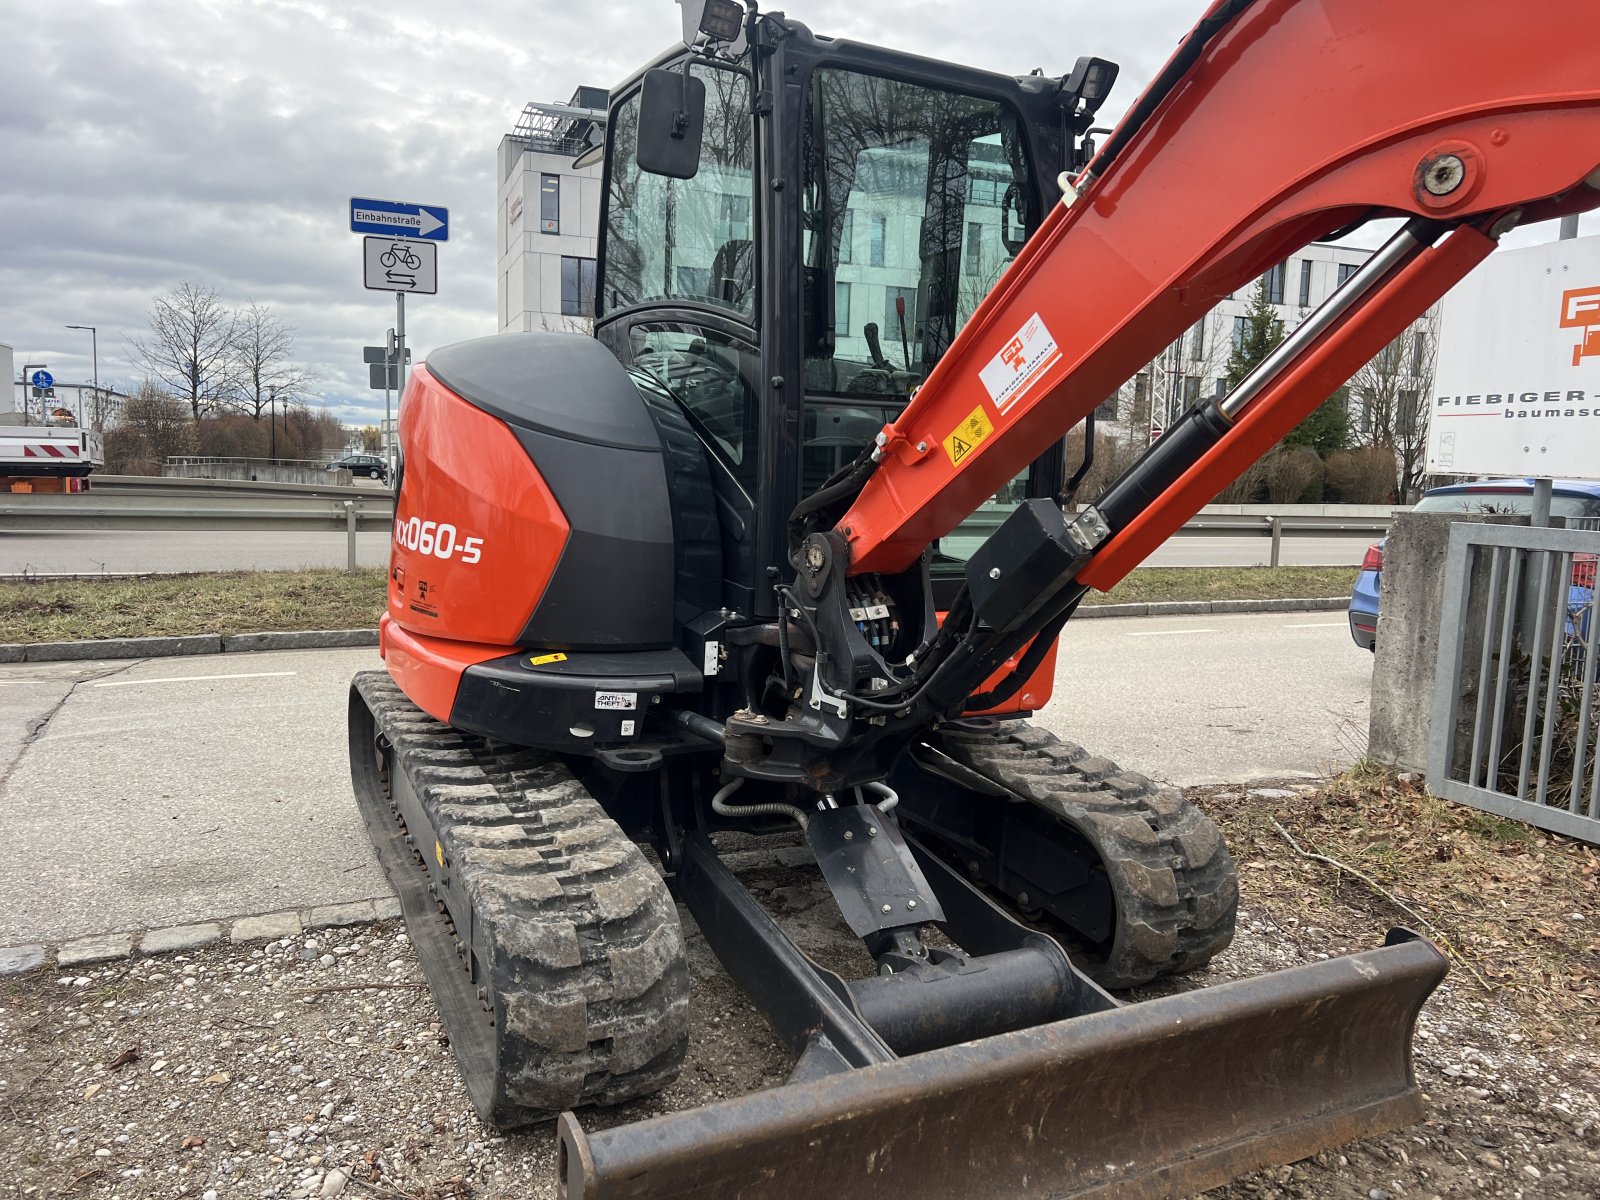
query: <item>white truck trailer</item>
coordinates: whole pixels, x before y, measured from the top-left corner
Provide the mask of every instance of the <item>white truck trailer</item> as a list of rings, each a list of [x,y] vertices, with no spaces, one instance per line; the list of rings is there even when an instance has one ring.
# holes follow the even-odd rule
[[[0,413],[0,492],[23,493],[67,493],[87,490],[87,481],[91,471],[104,466],[103,436],[100,432],[79,426],[68,415],[66,423],[22,424],[22,413]]]

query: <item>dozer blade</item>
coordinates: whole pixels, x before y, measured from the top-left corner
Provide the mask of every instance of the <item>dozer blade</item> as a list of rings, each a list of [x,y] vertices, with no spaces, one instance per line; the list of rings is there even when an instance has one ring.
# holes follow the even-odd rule
[[[665,1200],[676,1197],[1041,1197],[1152,1198],[1191,1195],[1261,1166],[1291,1162],[1352,1139],[1418,1121],[1425,1111],[1410,1064],[1413,1027],[1422,1005],[1446,972],[1444,956],[1410,931],[1395,930],[1382,948],[948,1047],[612,1129],[586,1133],[571,1112],[561,1117],[558,1172],[568,1200]]]

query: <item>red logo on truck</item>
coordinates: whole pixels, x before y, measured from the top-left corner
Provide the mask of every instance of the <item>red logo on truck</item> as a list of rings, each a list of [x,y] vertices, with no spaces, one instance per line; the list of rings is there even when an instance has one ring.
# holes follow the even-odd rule
[[[1600,356],[1600,287],[1590,287],[1564,291],[1562,301],[1561,328],[1578,328],[1584,330],[1583,339],[1573,348],[1572,365],[1577,367],[1584,357]]]

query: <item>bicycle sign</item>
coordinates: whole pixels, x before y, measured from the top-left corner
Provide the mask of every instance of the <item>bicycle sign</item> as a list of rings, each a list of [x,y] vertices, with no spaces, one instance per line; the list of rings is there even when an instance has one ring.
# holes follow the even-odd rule
[[[364,237],[364,284],[367,289],[426,294],[437,294],[437,244],[391,237],[370,237]]]

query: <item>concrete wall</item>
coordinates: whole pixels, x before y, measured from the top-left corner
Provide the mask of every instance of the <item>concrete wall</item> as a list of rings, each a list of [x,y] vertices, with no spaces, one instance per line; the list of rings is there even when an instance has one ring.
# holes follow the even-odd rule
[[[165,477],[348,486],[352,483],[351,473],[345,468],[333,471],[314,466],[302,467],[243,462],[204,464],[166,464],[162,470]]]
[[[1390,527],[1385,552],[1370,708],[1369,755],[1378,762],[1404,770],[1426,770],[1450,526],[1459,522],[1527,525],[1526,516],[1467,516],[1449,513],[1397,513]],[[1484,603],[1488,589],[1475,579],[1471,594],[1479,607]],[[1467,614],[1468,629],[1482,626],[1482,608]],[[1465,654],[1476,656],[1477,644],[1466,646]]]

